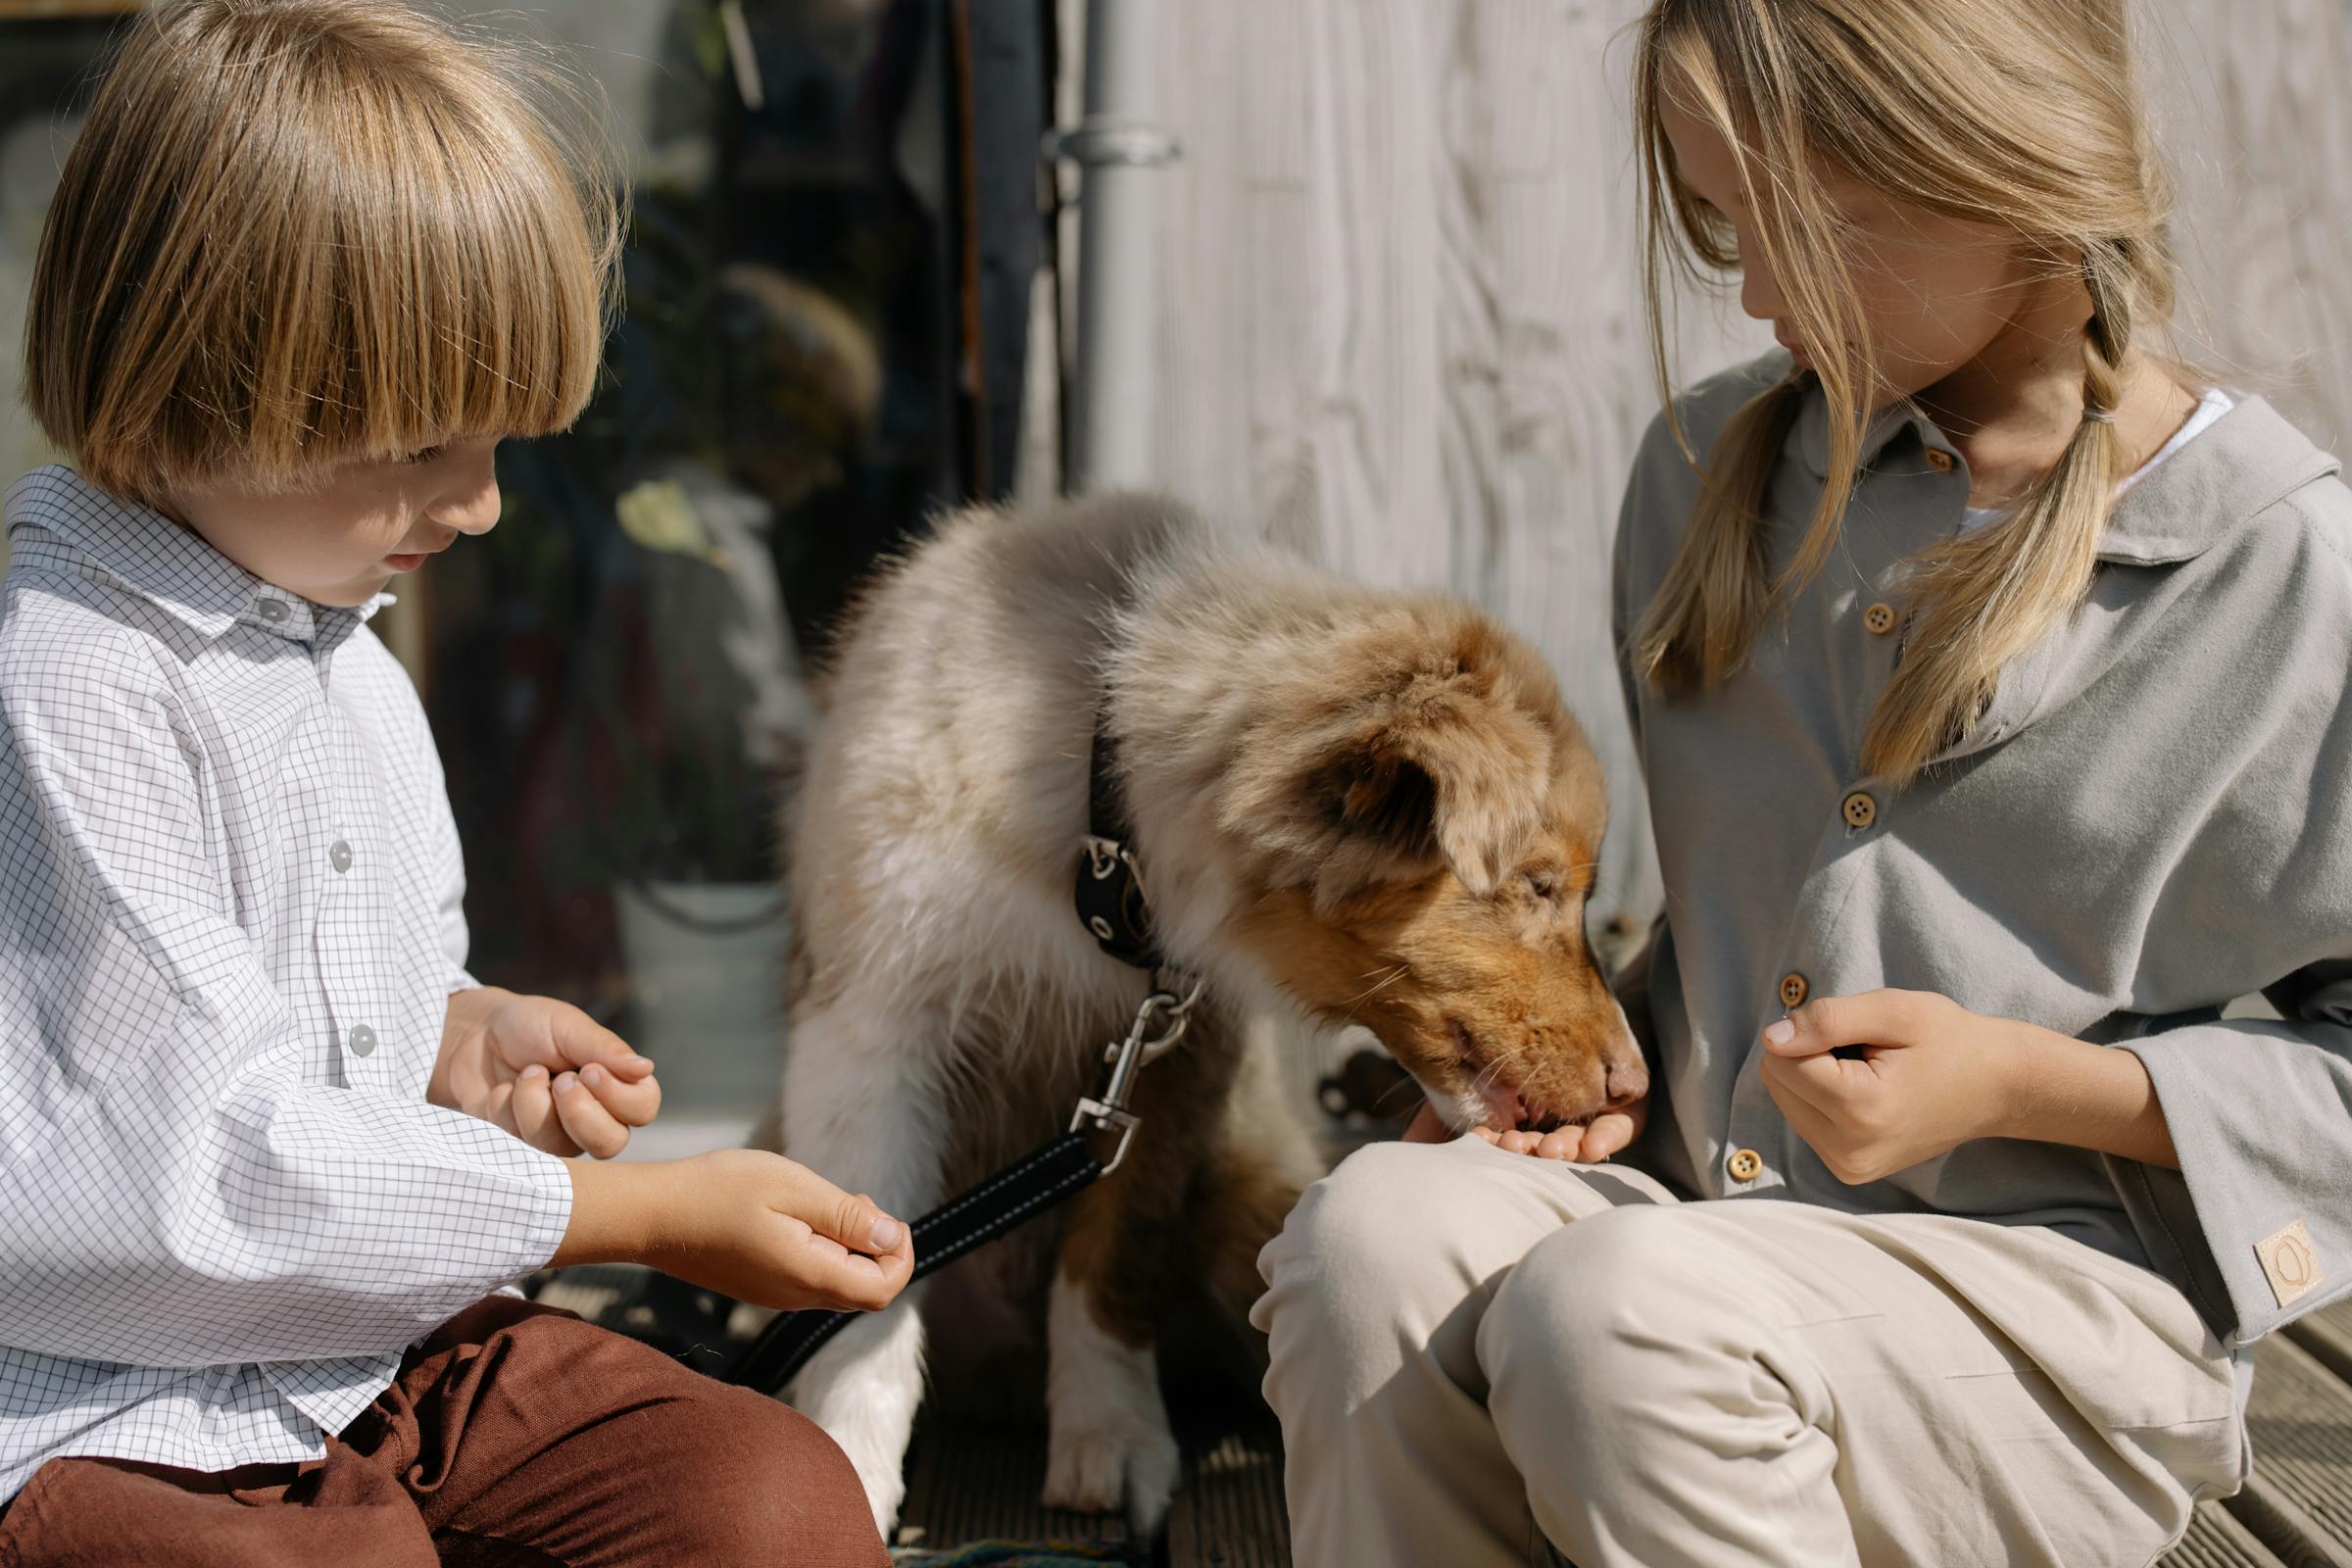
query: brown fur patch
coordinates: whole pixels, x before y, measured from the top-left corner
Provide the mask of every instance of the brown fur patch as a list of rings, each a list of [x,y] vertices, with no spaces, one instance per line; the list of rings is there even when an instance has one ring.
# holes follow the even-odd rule
[[[1221,823],[1261,852],[1312,872],[1324,899],[1337,899],[1408,866],[1441,859],[1475,893],[1494,889],[1517,844],[1535,829],[1542,814],[1557,743],[1575,733],[1544,668],[1474,612],[1460,606],[1390,601],[1363,625],[1337,632],[1263,695],[1264,718],[1234,753],[1221,799]]]
[[[1646,1091],[1646,1071],[1583,932],[1584,907],[1606,815],[1598,766],[1546,668],[1526,645],[1461,607],[1407,602],[1379,612],[1361,634],[1334,636],[1330,653],[1270,693],[1221,810],[1258,854],[1259,889],[1241,916],[1244,939],[1288,990],[1323,1020],[1364,1023],[1434,1092],[1507,1105],[1515,1096],[1531,1125],[1582,1119]],[[1308,823],[1325,824],[1310,861],[1299,857]]]
[[[1074,1202],[1060,1256],[1062,1273],[1082,1285],[1097,1324],[1122,1343],[1138,1347],[1152,1345],[1169,1309],[1198,1283],[1204,1269],[1202,1219],[1210,1173],[1230,1156],[1219,1129],[1240,1063],[1241,1037],[1233,1027],[1212,1013],[1196,1021],[1183,1046],[1139,1076],[1132,1106],[1145,1120],[1119,1168],[1082,1193]],[[1261,1243],[1281,1227],[1277,1214],[1259,1237]]]

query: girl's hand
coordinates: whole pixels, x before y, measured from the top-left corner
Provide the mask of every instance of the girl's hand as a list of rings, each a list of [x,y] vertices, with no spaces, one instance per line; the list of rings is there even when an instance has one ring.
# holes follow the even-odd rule
[[[890,1303],[912,1276],[913,1252],[909,1229],[861,1195],[851,1195],[778,1153],[744,1149],[719,1151],[681,1160],[647,1164],[572,1164],[572,1218],[553,1263],[634,1260],[735,1298],[779,1309],[876,1310]]]
[[[1852,1185],[1878,1180],[1982,1137],[2002,1137],[2056,1143],[2178,1170],[2180,1160],[2146,1068],[2132,1051],[2093,1045],[2036,1025],[1979,1015],[1938,994],[1884,990],[1812,1001],[1764,1030],[1763,1082],[1786,1117],[1838,1179]],[[1830,1054],[1841,1048],[1854,1048],[1851,1058]]]
[[[484,987],[451,994],[440,1051],[428,1087],[429,1102],[493,1122],[538,1148],[564,1156],[585,1152],[608,1159],[625,1148],[632,1128],[649,1124],[659,1110],[662,1090],[654,1080],[654,1064],[575,1006],[558,1000]]]
[[[1840,1182],[1869,1183],[1945,1152],[1965,1141],[2005,1134],[2017,1116],[2022,1058],[2028,1052],[2024,1026],[1976,1014],[1937,993],[1884,990],[1812,1001],[1764,1030],[1763,1082],[1788,1120]],[[1849,1057],[1831,1054],[1842,1048],[1855,1048]]]
[[[1483,1125],[1470,1129],[1472,1134],[1508,1152],[1572,1162],[1600,1163],[1629,1146],[1641,1133],[1647,1119],[1645,1101],[1636,1103],[1629,1111],[1604,1113],[1584,1126],[1568,1125],[1546,1132],[1516,1129],[1497,1130]],[[1457,1136],[1425,1101],[1403,1136],[1405,1142],[1441,1144]]]

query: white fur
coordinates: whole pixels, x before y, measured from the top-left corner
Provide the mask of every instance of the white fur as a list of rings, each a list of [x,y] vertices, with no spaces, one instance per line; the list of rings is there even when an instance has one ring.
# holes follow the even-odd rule
[[[1114,1511],[1123,1505],[1136,1538],[1150,1540],[1166,1516],[1181,1472],[1180,1453],[1168,1422],[1152,1348],[1125,1346],[1096,1323],[1081,1287],[1064,1275],[1057,1275],[1052,1291],[1048,1324],[1050,1364],[1047,1392],[1050,1420],[1048,1473],[1042,1500],[1049,1506],[1095,1512]]]
[[[821,1348],[794,1381],[786,1399],[828,1432],[855,1465],[885,1542],[892,1539],[905,1492],[904,1461],[923,1389],[923,1329],[917,1298],[922,1288],[918,1284],[883,1313],[852,1323]]]
[[[941,1198],[938,1161],[944,1134],[936,1041],[944,1022],[932,1014],[894,1012],[882,997],[855,997],[801,1016],[785,1073],[783,1146],[798,1159],[849,1191],[865,1193],[888,1212],[909,1218],[932,1207]],[[903,1463],[923,1388],[923,1330],[916,1287],[877,1317],[853,1323],[820,1349],[795,1380],[786,1397],[831,1435],[855,1464],[886,1541],[891,1537],[904,1493]]]

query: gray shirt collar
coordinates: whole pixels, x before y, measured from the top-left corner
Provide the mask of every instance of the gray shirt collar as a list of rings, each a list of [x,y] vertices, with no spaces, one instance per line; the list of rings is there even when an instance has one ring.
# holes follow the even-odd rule
[[[2190,441],[2137,482],[2119,501],[2101,537],[2098,560],[2144,566],[2192,560],[2293,491],[2341,469],[2336,458],[2323,452],[2259,396],[2244,397],[2203,437]],[[1906,437],[1959,459],[1959,452],[1935,422],[1915,406],[1905,402],[1881,411],[1865,433],[1860,460],[1866,469]],[[1792,440],[1817,484],[1828,472],[1829,419],[1820,382],[1809,377]],[[2213,439],[2224,424],[2229,426],[2229,439]]]

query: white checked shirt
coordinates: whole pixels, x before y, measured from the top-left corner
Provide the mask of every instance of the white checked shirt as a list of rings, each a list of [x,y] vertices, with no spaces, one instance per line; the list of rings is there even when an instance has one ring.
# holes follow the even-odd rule
[[[450,991],[466,987],[462,864],[436,752],[414,687],[364,620],[375,609],[326,610],[258,580],[178,526],[51,466],[24,476],[5,496],[13,559],[0,591],[0,1501],[50,1457],[109,1455],[204,1470],[313,1457],[388,1384],[406,1345],[552,1255],[568,1222],[570,1189],[563,1161],[424,1099]]]

